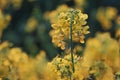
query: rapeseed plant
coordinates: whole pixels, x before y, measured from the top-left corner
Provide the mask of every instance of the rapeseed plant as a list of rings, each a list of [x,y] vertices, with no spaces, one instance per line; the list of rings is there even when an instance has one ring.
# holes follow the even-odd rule
[[[80,10],[69,9],[69,10],[61,12],[62,13],[59,13],[57,22],[51,25],[53,29],[53,30],[50,31],[50,35],[52,36],[52,41],[55,45],[55,46],[59,47],[64,50],[65,49],[67,44],[66,41],[68,41],[70,38],[70,27],[71,19],[72,15],[74,17],[72,21],[72,35],[71,33],[72,37],[72,40],[76,42],[84,43],[84,40],[85,36],[83,36],[89,33],[88,28],[89,30],[89,26],[87,24],[86,19],[88,18],[87,14],[83,14]]]
[[[11,47],[11,43],[7,42],[8,41],[0,43],[0,80],[53,80],[120,80],[120,28],[119,30],[120,22],[119,17],[117,18],[116,23],[116,31],[115,36],[118,40],[111,38],[109,33],[99,33],[93,38],[89,38],[86,43],[86,46],[84,50],[84,52],[83,49],[80,45],[77,45],[73,46],[73,42],[84,43],[85,35],[90,34],[89,27],[86,20],[87,20],[88,16],[87,14],[83,14],[81,10],[76,9],[72,9],[65,5],[61,5],[63,6],[60,6],[55,10],[51,12],[45,13],[49,16],[47,18],[50,20],[52,29],[50,32],[50,36],[52,37],[52,41],[55,46],[60,48],[65,51],[60,55],[58,55],[51,61],[47,60],[45,51],[41,50],[35,58],[28,56],[21,48],[15,47]],[[115,8],[111,7],[107,7],[104,13],[103,7],[98,10],[97,18],[103,27],[106,30],[111,28],[112,20],[116,18],[117,11]],[[11,19],[10,15],[4,15],[2,11],[2,9],[0,9],[0,35],[2,35],[3,30],[6,28],[9,23]],[[35,17],[32,17],[28,19],[26,30],[30,31],[30,32],[34,30],[38,24],[38,22]],[[23,0],[13,0],[12,2],[14,7],[19,8]],[[80,1],[76,7],[83,6],[85,1],[81,0],[75,0],[76,4]],[[83,56],[78,55],[77,52],[80,52],[82,49],[83,53]],[[4,7],[4,5],[0,5],[0,7]]]

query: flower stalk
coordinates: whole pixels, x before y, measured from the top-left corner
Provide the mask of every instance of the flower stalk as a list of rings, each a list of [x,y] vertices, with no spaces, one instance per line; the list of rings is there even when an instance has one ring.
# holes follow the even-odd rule
[[[73,53],[73,49],[72,36],[72,28],[74,17],[74,15],[72,14],[70,22],[70,43],[71,51],[71,55],[72,67],[72,71],[74,72],[75,71],[74,66],[74,60]]]

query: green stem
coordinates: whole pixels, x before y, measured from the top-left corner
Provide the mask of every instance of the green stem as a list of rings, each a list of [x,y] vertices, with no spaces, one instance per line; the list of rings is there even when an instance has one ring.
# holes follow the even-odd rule
[[[120,56],[120,36],[118,40],[119,48],[119,58]],[[119,60],[119,62],[120,62],[120,61]]]
[[[74,15],[71,16],[70,27],[70,44],[71,50],[71,54],[72,66],[72,71],[74,72],[75,71],[74,66],[74,59],[73,54],[73,50],[72,37],[72,28],[74,17]]]

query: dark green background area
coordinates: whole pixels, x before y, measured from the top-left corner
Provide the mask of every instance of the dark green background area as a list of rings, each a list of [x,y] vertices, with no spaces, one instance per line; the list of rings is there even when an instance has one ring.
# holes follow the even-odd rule
[[[30,2],[27,0],[23,0],[23,1],[22,5],[20,9],[16,10],[13,9],[13,6],[10,5],[7,9],[4,10],[4,13],[9,13],[12,17],[12,19],[10,23],[6,29],[4,30],[2,38],[2,41],[6,41],[7,40],[13,43],[14,45],[12,46],[17,47],[19,47],[23,49],[23,51],[27,52],[29,55],[34,56],[38,54],[40,50],[45,50],[47,53],[49,59],[51,59],[56,55],[62,51],[58,48],[55,48],[52,43],[51,40],[51,38],[48,33],[49,33],[50,29],[51,29],[50,22],[44,19],[43,16],[46,11],[51,11],[55,9],[56,9],[56,7],[62,4],[66,4],[69,6],[74,7],[75,3],[74,4],[74,0],[38,0],[31,2]],[[105,7],[112,6],[117,8],[118,10],[118,14],[120,14],[120,0],[87,0],[88,4],[86,8],[85,9],[85,13],[87,13],[89,15],[88,24],[90,27],[90,34],[85,37],[89,38],[87,37],[93,37],[97,31],[104,32],[106,31],[102,29],[100,24],[95,18],[96,12],[98,8],[102,6]],[[33,16],[37,18],[39,23],[39,25],[36,29],[36,30],[30,33],[26,32],[25,28],[27,20],[31,17],[32,16]],[[109,31],[114,38],[114,27],[107,31]],[[114,24],[114,21],[113,22]]]

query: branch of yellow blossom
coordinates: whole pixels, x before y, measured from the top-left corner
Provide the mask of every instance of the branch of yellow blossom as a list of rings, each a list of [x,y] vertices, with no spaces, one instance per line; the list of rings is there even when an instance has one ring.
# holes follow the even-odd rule
[[[70,9],[69,9],[65,11],[61,11],[58,15],[58,20],[57,18],[56,23],[54,23],[50,26],[52,26],[52,30],[50,31],[50,35],[52,38],[52,42],[53,42],[55,46],[59,47],[63,50],[65,49],[67,44],[66,44],[67,42],[70,38],[70,27],[71,15],[74,15],[74,19],[71,21],[73,22],[72,25],[72,40],[73,42],[77,42],[84,43],[84,39],[86,34],[90,33],[88,29],[89,29],[89,25],[88,27],[86,20],[88,18],[87,14],[83,14],[80,10]]]

